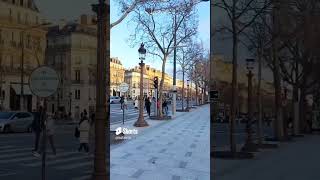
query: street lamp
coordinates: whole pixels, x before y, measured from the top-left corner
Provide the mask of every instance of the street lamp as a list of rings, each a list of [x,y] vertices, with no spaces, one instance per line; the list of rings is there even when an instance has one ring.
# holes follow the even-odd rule
[[[252,106],[252,79],[253,75],[252,71],[254,68],[254,59],[246,59],[248,74],[247,73],[248,79],[248,101],[247,106],[248,104],[247,121],[246,126],[247,136],[245,144],[243,148],[242,147],[242,151],[247,151],[249,152],[256,151],[257,147],[256,146],[252,141],[252,132],[251,128],[253,115]]]
[[[139,115],[138,119],[134,124],[134,126],[139,127],[143,127],[148,126],[148,123],[144,120],[143,109],[144,111],[143,101],[144,103],[143,83],[143,76],[144,64],[143,60],[145,60],[146,52],[146,48],[145,50],[144,45],[145,44],[141,43],[139,50],[138,48],[139,55],[139,59],[142,61],[139,64],[141,69],[140,70],[140,87],[139,110]]]
[[[176,78],[176,61],[177,47],[178,49],[176,36],[177,30],[177,14],[176,12],[174,17],[173,38],[173,46],[174,50],[173,54],[173,85],[172,89],[173,94],[172,99],[172,116],[174,117],[176,113],[176,101],[177,97]],[[154,9],[156,8],[145,8],[145,11],[150,14],[159,11],[164,11],[173,9],[177,12],[182,10],[180,9],[184,7],[183,6],[182,7],[181,4],[174,7],[166,8]],[[207,2],[211,0],[193,0],[189,2],[193,4],[191,5],[194,6],[199,3],[203,2]]]
[[[187,109],[185,110],[189,111],[189,93],[190,95],[189,88],[189,80],[187,80]]]

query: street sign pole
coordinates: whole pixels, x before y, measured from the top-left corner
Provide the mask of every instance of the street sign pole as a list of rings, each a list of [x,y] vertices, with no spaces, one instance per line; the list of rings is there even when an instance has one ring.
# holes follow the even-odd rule
[[[121,83],[119,87],[120,92],[122,93],[126,93],[128,91],[129,87],[130,86],[126,83]],[[125,109],[124,104],[125,106],[124,102],[124,98],[122,104],[121,102],[121,106],[123,113],[123,125],[125,121]]]
[[[159,90],[155,89],[155,115],[157,118],[158,114],[158,106],[157,108],[158,100],[158,91]]]
[[[41,146],[42,154],[42,169],[41,174],[42,180],[46,180],[46,155],[47,133],[46,125],[47,115],[47,98],[51,96],[56,93],[59,86],[59,79],[60,79],[56,71],[53,69],[47,66],[41,66],[37,68],[31,73],[29,80],[29,84],[31,92],[36,96],[40,98],[44,98],[43,107],[41,110],[40,114],[40,118],[42,126],[43,126],[42,131],[42,148]]]
[[[42,180],[45,180],[46,179],[45,174],[46,176],[46,150],[47,140],[46,123],[46,99],[45,97],[43,104],[43,108],[41,113],[40,111],[41,122],[43,122],[43,129],[42,146]]]

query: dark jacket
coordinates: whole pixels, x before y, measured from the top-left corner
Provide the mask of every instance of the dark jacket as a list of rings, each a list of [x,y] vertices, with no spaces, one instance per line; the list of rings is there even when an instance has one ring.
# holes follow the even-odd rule
[[[34,132],[41,132],[43,126],[41,122],[40,112],[35,112],[33,113],[34,117],[32,124],[32,128]]]
[[[151,101],[150,103],[149,99],[145,99],[145,105],[146,107],[150,107],[151,105]]]

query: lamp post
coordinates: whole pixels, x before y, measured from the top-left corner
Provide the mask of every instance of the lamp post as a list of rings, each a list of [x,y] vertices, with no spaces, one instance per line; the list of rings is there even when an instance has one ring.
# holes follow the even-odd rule
[[[189,111],[189,94],[190,96],[189,87],[189,80],[187,80],[187,109],[185,110]]]
[[[92,179],[97,180],[103,180],[107,179],[107,169],[109,169],[109,156],[106,157],[106,147],[107,143],[109,147],[110,139],[106,139],[106,127],[109,131],[109,116],[107,113],[107,109],[109,109],[109,105],[107,99],[110,95],[110,81],[106,77],[107,72],[109,72],[110,68],[110,63],[107,63],[106,59],[109,58],[109,54],[108,55],[105,53],[109,53],[109,47],[108,49],[107,42],[109,39],[109,34],[107,30],[107,24],[109,24],[108,14],[110,11],[110,5],[105,3],[105,0],[99,0],[99,4],[93,4],[92,9],[97,15],[97,53],[97,74],[96,81],[97,79],[96,90],[96,102],[95,137],[95,145],[94,166],[94,170]],[[106,159],[107,157],[108,164],[108,168],[107,166]]]
[[[145,44],[141,43],[139,50],[138,48],[139,55],[139,59],[142,61],[139,63],[140,67],[140,89],[139,106],[139,115],[138,119],[134,124],[134,126],[139,127],[143,127],[148,126],[148,123],[144,120],[143,109],[144,111],[143,101],[144,103],[143,82],[143,76],[144,64],[143,60],[145,60],[146,52],[146,48],[145,50],[144,45]]]
[[[174,50],[173,55],[173,87],[172,91],[173,93],[172,100],[173,98],[172,105],[172,116],[174,117],[176,113],[176,101],[177,97],[176,78],[176,60],[177,48],[178,48],[177,44],[177,40],[176,36],[178,28],[177,25],[177,18],[176,14],[177,14],[176,12],[174,17],[173,38],[173,46]],[[153,13],[154,12],[159,11],[172,10],[167,8],[156,9],[146,8],[145,11],[149,13]],[[195,5],[202,2],[207,2],[211,0],[193,0],[189,2],[194,4],[192,5]],[[179,5],[174,7],[175,11],[177,12],[182,9],[181,5]]]
[[[246,128],[247,134],[246,141],[244,146],[242,149],[242,151],[253,152],[251,151],[256,151],[257,147],[256,146],[252,141],[252,130],[251,128],[253,115],[252,106],[252,79],[253,75],[252,71],[254,68],[254,59],[246,59],[247,65],[248,75],[247,73],[248,79],[248,104],[247,102],[248,107]]]

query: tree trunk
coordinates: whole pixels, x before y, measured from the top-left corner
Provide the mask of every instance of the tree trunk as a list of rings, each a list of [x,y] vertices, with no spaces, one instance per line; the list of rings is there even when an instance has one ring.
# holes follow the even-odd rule
[[[182,85],[182,112],[184,109],[184,100],[185,86],[184,88],[185,82],[184,83],[185,79],[185,68],[183,68],[182,71],[183,71],[182,74],[182,82],[183,80]]]
[[[281,94],[280,69],[280,65],[278,55],[278,46],[279,42],[277,37],[280,33],[279,28],[279,20],[278,15],[279,17],[279,11],[277,7],[273,8],[273,25],[274,25],[272,41],[272,52],[274,64],[274,77],[275,97],[275,124],[274,122],[275,128],[275,138],[280,141],[283,137],[283,126],[281,110],[282,105],[281,100]],[[275,4],[275,6],[279,5]]]
[[[303,87],[302,86],[300,95],[299,108],[299,121],[300,129],[304,134],[306,131],[306,127],[307,123],[306,125],[305,110],[306,102],[305,97],[306,99],[305,88]]]
[[[197,83],[195,83],[196,93],[196,106],[198,106],[199,96],[198,98],[199,92],[198,91],[198,87]]]
[[[262,58],[260,51],[258,53],[258,88],[257,92],[258,102],[258,127],[257,125],[258,131],[257,129],[258,137],[258,144],[261,145],[263,140],[262,139],[263,135],[262,122],[263,122],[262,117],[262,104],[261,87],[262,69],[262,62],[261,56]]]
[[[233,21],[232,24],[234,33],[233,34],[233,54],[232,61],[233,65],[232,78],[232,98],[231,109],[230,128],[230,151],[233,153],[237,152],[236,151],[236,147],[234,134],[235,124],[235,120],[237,105],[237,82],[237,60],[238,42],[238,36],[236,26],[236,22]]]
[[[163,98],[162,100],[163,96],[163,88],[165,76],[165,66],[167,57],[165,56],[163,60],[162,67],[162,71],[160,84],[159,93],[159,117],[161,118],[163,117],[162,108],[163,110],[162,106]]]
[[[299,66],[298,62],[296,59],[295,68],[295,84],[293,86],[293,95],[292,99],[293,103],[292,102],[293,107],[292,108],[293,116],[294,116],[292,120],[293,126],[293,134],[296,135],[300,134],[301,132],[301,128],[299,124],[299,91],[298,84]]]

